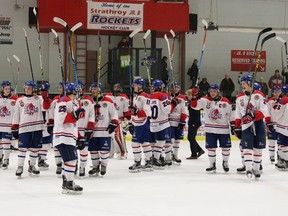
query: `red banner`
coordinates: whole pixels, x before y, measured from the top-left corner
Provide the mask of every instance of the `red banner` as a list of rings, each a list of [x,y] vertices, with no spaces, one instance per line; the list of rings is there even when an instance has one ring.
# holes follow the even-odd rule
[[[250,72],[254,72],[255,71],[256,61],[258,57],[259,52],[258,50],[254,56],[254,50],[231,50],[231,71],[237,71],[248,72],[250,65],[251,61],[253,62],[252,64],[252,68]],[[259,72],[265,72],[266,70],[266,51],[263,51],[261,52],[260,63],[257,70]]]

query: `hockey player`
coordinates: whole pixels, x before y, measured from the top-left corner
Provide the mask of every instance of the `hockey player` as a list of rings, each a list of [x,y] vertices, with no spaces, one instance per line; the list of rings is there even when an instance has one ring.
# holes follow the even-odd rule
[[[277,104],[274,105],[274,110],[276,113],[277,118],[276,129],[278,137],[277,144],[278,144],[278,148],[280,147],[280,151],[278,150],[279,156],[279,160],[277,163],[277,168],[281,170],[287,170],[288,168],[288,129],[288,122],[287,118],[288,114],[288,85],[284,85],[281,90],[282,90],[282,97]]]
[[[241,79],[241,85],[244,92],[239,94],[236,99],[235,122],[235,127],[234,132],[238,138],[241,138],[241,143],[243,150],[245,167],[247,177],[250,178],[254,175],[256,179],[261,178],[260,170],[260,166],[262,159],[262,149],[264,149],[266,145],[266,137],[264,119],[266,117],[267,126],[271,132],[273,129],[273,125],[271,124],[267,106],[263,93],[257,90],[253,91],[252,86],[252,77],[249,73],[248,75],[244,75]]]
[[[274,125],[274,129],[276,129],[277,116],[277,112],[276,111],[280,97],[281,93],[281,88],[278,86],[274,86],[272,89],[272,94],[273,96],[267,100],[268,111],[270,115],[271,119],[271,123]],[[276,130],[270,131],[268,130],[267,136],[268,135],[269,154],[271,163],[275,162],[275,145],[277,141],[277,135]],[[278,153],[280,153],[279,148],[278,146]]]
[[[42,133],[44,126],[42,111],[42,99],[37,95],[33,95],[36,88],[36,84],[32,81],[26,81],[24,85],[24,96],[18,98],[15,104],[15,106],[12,123],[12,134],[14,138],[19,139],[18,163],[18,167],[16,172],[16,176],[21,177],[25,160],[27,150],[30,149],[30,157],[28,173],[37,175],[41,172],[35,168],[36,160],[38,156],[39,149],[41,148],[41,142]]]
[[[134,106],[130,107],[132,116],[132,124],[129,129],[129,130],[132,135],[132,144],[131,142],[133,153],[135,163],[129,167],[129,172],[137,172],[141,170],[141,168],[145,171],[151,171],[153,170],[151,158],[152,156],[152,151],[150,143],[151,139],[149,116],[151,115],[150,100],[149,95],[143,91],[146,83],[144,79],[140,78],[136,78],[133,84],[134,99],[133,97],[133,105]],[[142,167],[141,164],[141,157],[142,149],[145,157],[145,165]]]
[[[81,106],[85,111],[85,116],[77,121],[78,130],[79,132],[79,136],[77,142],[77,148],[79,149],[80,157],[79,176],[81,177],[85,176],[85,168],[87,164],[88,152],[88,143],[92,135],[95,123],[94,102],[91,97],[88,96],[84,94],[85,84],[81,81],[79,81],[78,86],[79,86],[80,94],[79,102]]]
[[[13,109],[17,98],[15,95],[11,95],[11,83],[8,81],[3,81],[1,84],[1,89],[2,87],[0,98],[0,168],[2,164],[3,169],[7,169],[9,164],[9,159],[11,148],[10,150],[12,134],[11,133],[12,120],[13,116]]]
[[[101,176],[104,176],[106,173],[111,147],[111,142],[112,134],[119,125],[118,115],[112,100],[107,97],[102,95],[102,91],[103,87],[101,83],[95,83],[95,82],[91,84],[90,89],[94,103],[95,119],[95,126],[90,140],[88,150],[90,152],[93,168],[89,171],[89,175],[93,176],[94,175],[98,175],[100,171]]]
[[[42,147],[39,151],[38,158],[38,166],[40,170],[44,170],[48,169],[49,165],[49,164],[46,163],[47,157],[47,153],[50,147],[50,144],[52,144],[52,135],[49,134],[47,130],[47,124],[49,116],[48,112],[52,101],[49,97],[49,93],[50,85],[47,81],[44,81],[40,84],[39,89],[43,100],[47,101],[47,102],[49,106],[46,110],[43,106],[42,112],[44,120],[44,124],[45,124],[42,135],[42,137],[41,141]]]
[[[76,145],[76,141],[78,137],[78,129],[76,123],[76,121],[84,116],[85,110],[81,108],[76,98],[76,89],[74,83],[70,83],[68,82],[65,87],[66,96],[62,96],[55,104],[54,113],[54,119],[49,119],[49,123],[55,122],[53,130],[53,144],[58,150],[64,163],[63,168],[62,175],[63,183],[62,185],[63,193],[82,193],[83,188],[78,185],[75,185],[74,180],[74,175],[76,167],[77,159],[78,159]]]
[[[129,107],[129,99],[127,95],[122,93],[122,88],[120,84],[121,83],[116,83],[113,85],[113,89],[112,93],[109,93],[105,95],[112,100],[117,111],[119,119],[119,124],[115,131],[115,140],[120,150],[120,159],[125,159],[128,157],[126,156],[127,150],[126,145],[121,125],[121,122],[124,121],[128,120],[131,118],[131,114],[128,107]]]
[[[178,156],[179,146],[180,142],[183,138],[184,134],[184,128],[186,124],[187,113],[186,102],[187,101],[186,97],[182,94],[180,94],[181,86],[178,82],[174,81],[171,86],[172,86],[172,90],[171,97],[177,99],[179,104],[176,106],[173,112],[169,114],[169,119],[171,127],[170,128],[171,133],[171,138],[173,150],[172,160],[176,163],[180,164],[182,162],[181,161]]]
[[[173,111],[175,107],[178,103],[178,101],[175,97],[171,102],[168,97],[167,93],[162,92],[164,87],[163,81],[157,79],[152,82],[153,93],[150,96],[151,119],[150,122],[150,130],[152,134],[153,140],[155,140],[155,144],[153,148],[153,167],[157,169],[162,169],[163,167],[162,163],[159,161],[162,150],[164,146],[167,139],[170,139],[169,132],[170,123],[169,122],[168,115]]]
[[[208,155],[210,163],[210,166],[205,170],[208,172],[212,172],[216,171],[216,155],[217,141],[219,141],[220,146],[222,150],[222,155],[223,159],[222,166],[225,172],[229,172],[229,167],[228,162],[230,154],[231,143],[229,126],[230,124],[232,107],[230,102],[227,98],[220,96],[220,87],[216,84],[211,84],[208,91],[210,96],[205,96],[197,100],[197,95],[194,95],[192,100],[190,104],[192,108],[198,110],[203,109],[205,114],[205,129],[206,147],[208,151]]]

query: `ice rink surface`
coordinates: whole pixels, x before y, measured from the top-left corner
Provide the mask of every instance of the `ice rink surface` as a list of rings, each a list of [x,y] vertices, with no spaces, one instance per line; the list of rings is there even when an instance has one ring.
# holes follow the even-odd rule
[[[209,164],[207,152],[197,160],[186,160],[190,153],[188,141],[183,141],[180,148],[181,166],[174,165],[164,170],[155,170],[151,172],[129,173],[127,168],[134,163],[129,141],[127,145],[129,150],[128,160],[111,159],[108,166],[107,174],[103,177],[91,177],[87,176],[91,163],[89,158],[85,176],[82,180],[76,177],[75,182],[84,188],[82,195],[69,195],[63,194],[61,189],[62,179],[57,177],[55,173],[56,168],[53,151],[49,151],[47,162],[50,164],[49,170],[41,172],[39,177],[27,175],[28,164],[26,160],[22,179],[17,179],[15,175],[17,160],[17,152],[11,153],[9,170],[0,170],[0,191],[1,215],[10,216],[22,215],[37,216],[41,215],[66,216],[82,215],[113,216],[183,216],[187,215],[194,216],[204,215],[218,216],[243,215],[264,216],[287,215],[288,172],[279,171],[269,162],[268,148],[263,151],[263,162],[264,172],[259,180],[248,180],[246,175],[236,174],[236,168],[241,167],[241,161],[238,143],[234,140],[229,163],[231,172],[225,174],[222,168],[222,157],[220,149],[217,150],[217,173],[208,175],[205,170]],[[202,147],[205,142],[201,141]]]

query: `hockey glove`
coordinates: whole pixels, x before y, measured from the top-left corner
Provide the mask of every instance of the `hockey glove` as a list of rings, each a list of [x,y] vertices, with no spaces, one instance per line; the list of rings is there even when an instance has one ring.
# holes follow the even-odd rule
[[[242,120],[242,124],[247,124],[254,121],[255,119],[255,114],[252,112],[251,112],[247,113],[247,114],[243,116]]]
[[[76,142],[76,148],[80,150],[83,150],[85,147],[85,140],[86,142],[85,138],[79,138]]]
[[[171,101],[171,104],[175,107],[179,104],[179,100],[177,98],[173,98]]]
[[[193,88],[192,89],[192,99],[197,99],[199,94],[199,88],[195,87]]]
[[[176,129],[181,130],[183,130],[184,126],[185,128],[186,122],[179,122],[178,128]]]
[[[110,134],[114,132],[118,125],[118,124],[114,122],[110,122],[110,123],[107,129],[109,133]]]
[[[47,132],[51,135],[53,135],[53,132],[54,124],[47,124]]]
[[[84,134],[85,132],[84,136],[86,140],[90,140],[91,136],[93,132],[93,130],[92,129],[89,129],[85,130]]]
[[[267,122],[266,125],[269,131],[273,133],[274,131],[275,133],[274,124],[271,122]]]
[[[129,123],[129,128],[128,128],[131,135],[133,135],[134,131],[134,125],[131,123]]]
[[[135,115],[134,116],[138,114],[139,110],[139,109],[133,106],[132,106],[127,107],[131,110],[131,115]]]
[[[75,119],[76,120],[77,120],[84,117],[85,113],[85,109],[81,108],[77,109],[76,111],[72,112],[73,116]]]
[[[233,134],[239,139],[243,138],[242,137],[242,130],[239,126],[239,128],[235,128]]]
[[[48,95],[48,91],[41,91],[41,95],[44,101],[47,101],[49,99]]]
[[[94,107],[95,115],[98,116],[100,115],[100,111],[101,105],[98,103],[94,105]]]

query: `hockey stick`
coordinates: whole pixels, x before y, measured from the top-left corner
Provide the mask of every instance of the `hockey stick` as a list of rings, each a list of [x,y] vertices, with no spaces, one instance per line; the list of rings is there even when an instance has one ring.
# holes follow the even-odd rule
[[[63,66],[62,55],[61,56],[60,42],[58,34],[54,29],[51,29],[52,32],[55,36],[58,46],[59,59],[61,71],[62,78],[63,82],[65,79]]]
[[[37,22],[37,27],[36,27],[38,35],[38,43],[39,55],[40,63],[40,67],[42,82],[44,81],[43,65],[42,58],[41,45],[40,32],[39,21],[36,9],[34,6],[33,11],[33,12],[36,18]]]
[[[135,35],[141,31],[141,29],[140,28],[136,28],[135,30],[130,33],[129,38],[130,39],[129,42],[129,54],[130,58],[129,65],[129,76],[130,92],[130,106],[133,106],[133,88],[132,84],[134,80],[133,72],[132,69],[133,65],[133,61],[132,48],[131,50],[132,46],[132,39]]]
[[[17,79],[15,85],[15,95],[17,95],[17,89],[19,80],[20,70],[20,66],[21,62],[19,58],[17,57],[19,56],[13,55],[14,59],[16,60],[18,64],[17,71]]]
[[[7,62],[8,60],[11,70],[12,75],[14,86],[16,83],[14,73],[14,72],[13,68],[12,63],[8,57],[7,58]]]
[[[146,40],[149,35],[151,32],[150,28],[149,30],[147,30],[143,37],[144,47],[145,58],[147,62],[147,51]],[[146,65],[147,75],[148,79],[149,87],[151,86],[151,80],[149,66],[148,66],[146,61]]]
[[[29,61],[31,73],[33,83],[35,81],[34,76],[32,65],[30,52],[29,47],[27,35],[25,28],[23,28],[23,29],[25,36],[26,46],[28,54]]]
[[[254,83],[256,78],[257,70],[260,64],[261,57],[261,53],[263,48],[264,43],[270,39],[276,37],[276,34],[274,33],[272,33],[266,36],[266,37],[262,39],[261,46],[256,62],[255,70],[253,75],[252,78],[252,87],[249,97],[246,109],[246,114],[248,113],[249,105],[251,100],[252,94],[254,87]]]
[[[171,29],[170,28],[170,33],[171,33],[173,37],[173,41],[171,53],[171,61],[173,61],[174,55],[175,44],[176,40],[176,36],[173,30]],[[171,63],[172,65],[172,62]]]
[[[196,79],[196,83],[195,86],[198,86],[198,77],[200,73],[202,65],[203,57],[204,52],[206,44],[206,40],[208,29],[208,24],[206,20],[202,19],[202,23],[204,26],[205,31],[202,45],[202,48],[199,61],[198,68],[198,74]]]
[[[283,43],[285,48],[286,60],[286,70],[288,66],[288,56],[287,43],[284,39],[278,36],[277,35],[276,39]],[[285,67],[284,66],[283,49],[283,45],[281,48],[281,52],[282,66],[282,70],[283,72]]]
[[[171,52],[169,40],[166,34],[165,33],[164,37],[167,44],[168,54],[169,63],[168,76],[168,82],[166,87],[168,92],[169,89],[169,85],[172,79],[173,79],[172,72],[173,68],[172,67],[172,63]]]
[[[99,44],[98,53],[97,68],[98,74],[97,80],[98,86],[98,90],[100,89],[100,85],[101,73],[101,66],[102,50],[102,42],[100,34],[100,31],[98,31],[98,40]],[[98,103],[98,96],[97,94],[96,100],[97,102],[95,103]]]
[[[255,57],[258,45],[261,35],[267,32],[272,31],[272,29],[273,28],[270,27],[266,28],[262,30],[258,33],[258,35],[255,46],[253,55],[250,60],[250,65],[248,71],[248,73],[250,73],[252,68],[253,62],[253,60]]]

